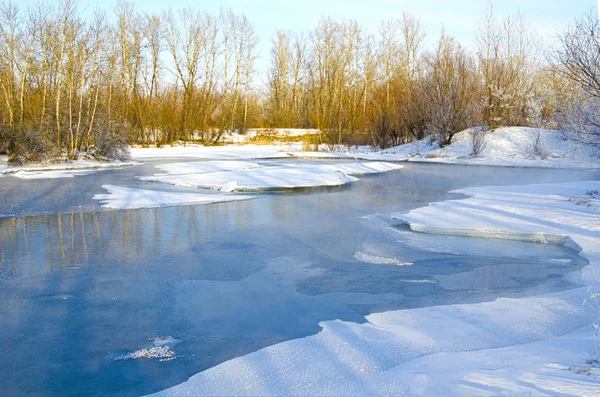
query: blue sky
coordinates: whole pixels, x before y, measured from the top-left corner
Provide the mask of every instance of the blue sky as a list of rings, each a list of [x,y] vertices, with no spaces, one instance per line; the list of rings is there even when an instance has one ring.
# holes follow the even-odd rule
[[[220,7],[231,8],[237,13],[245,13],[253,23],[264,41],[268,41],[276,29],[307,30],[313,29],[322,15],[330,15],[335,19],[354,18],[375,33],[380,20],[398,18],[404,10],[421,18],[427,28],[429,35],[437,37],[443,25],[449,34],[453,35],[466,44],[472,40],[476,21],[488,4],[488,0],[461,0],[457,1],[431,0],[306,0],[299,1],[251,0],[132,0],[139,10],[158,11],[168,7],[181,8],[190,6],[216,12]],[[541,35],[553,35],[557,29],[562,29],[574,18],[581,15],[585,10],[596,9],[598,2],[594,0],[551,0],[547,1],[531,0],[506,0],[492,2],[499,15],[521,12]],[[87,0],[80,3],[100,7],[107,7],[107,1],[97,0]]]
[[[399,17],[403,11],[407,11],[421,19],[426,28],[428,35],[427,43],[433,43],[438,37],[442,28],[449,34],[457,38],[464,46],[472,47],[477,20],[490,2],[486,0],[461,0],[455,1],[433,0],[309,0],[296,1],[252,0],[130,0],[138,10],[157,12],[169,7],[176,9],[187,7],[194,7],[216,12],[222,7],[232,9],[239,14],[245,14],[253,24],[261,38],[262,62],[268,57],[270,39],[277,29],[300,31],[308,31],[315,27],[322,15],[329,15],[338,20],[351,18],[356,20],[372,33],[376,33],[380,21]],[[526,0],[497,0],[492,2],[498,15],[516,14],[519,10],[547,43],[551,43],[551,38],[557,31],[565,28],[570,21],[591,9],[597,10],[598,2],[594,0],[550,0],[546,1]],[[103,0],[80,0],[81,6],[89,8],[111,8],[116,3]],[[17,0],[16,3],[24,6],[36,3],[36,0]]]

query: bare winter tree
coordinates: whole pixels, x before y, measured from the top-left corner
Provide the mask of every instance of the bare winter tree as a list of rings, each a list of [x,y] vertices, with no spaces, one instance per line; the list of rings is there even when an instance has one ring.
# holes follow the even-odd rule
[[[438,135],[438,141],[441,146],[450,144],[454,135],[472,125],[475,112],[474,106],[477,102],[479,87],[474,61],[454,39],[442,33],[437,45],[437,51],[427,58],[427,69],[426,76],[423,81],[423,95],[425,95],[428,114],[428,128],[430,133]]]
[[[575,84],[580,91],[562,113],[562,124],[564,129],[571,132],[567,135],[572,140],[589,145],[600,150],[600,23],[596,15],[590,11],[574,21],[559,37],[559,46],[553,54],[553,68],[557,73]]]
[[[482,16],[478,24],[476,37],[478,66],[485,87],[483,105],[484,121],[492,129],[502,125],[523,125],[528,123],[529,113],[529,103],[533,90],[534,77],[537,70],[536,58],[539,46],[537,37],[535,33],[520,14],[515,17],[509,16],[503,19],[498,19],[491,4]]]

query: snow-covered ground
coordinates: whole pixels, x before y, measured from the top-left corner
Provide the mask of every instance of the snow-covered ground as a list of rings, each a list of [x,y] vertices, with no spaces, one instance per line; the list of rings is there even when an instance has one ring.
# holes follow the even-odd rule
[[[138,189],[108,185],[102,186],[109,192],[106,194],[96,194],[93,198],[101,201],[103,207],[117,209],[151,208],[186,205],[206,204],[250,199],[253,197],[246,195],[212,194],[200,193],[172,192],[154,190]]]
[[[223,146],[205,146],[193,144],[148,148],[132,147],[131,151],[132,161],[140,161],[151,159],[169,159],[178,158],[212,160],[236,160],[292,158],[335,159],[346,159],[384,161],[414,161],[465,164],[574,168],[598,168],[599,156],[590,149],[567,140],[561,132],[556,131],[522,127],[503,127],[487,134],[485,147],[480,155],[473,157],[469,130],[456,134],[451,145],[441,148],[429,138],[419,141],[379,151],[367,146],[354,147],[319,145],[318,151],[303,151],[304,143],[296,142],[262,145],[240,144],[248,141],[249,137],[266,131],[254,130],[227,138],[225,142],[231,144]],[[132,165],[132,162],[117,162],[101,163],[85,160],[81,160],[60,164],[35,165],[20,167],[7,166],[4,159],[0,158],[0,176],[21,171],[28,172],[37,172],[112,167]],[[319,133],[317,130],[276,129],[267,131],[277,137],[290,137]]]
[[[165,146],[158,148],[147,148],[133,147],[130,151],[133,160],[139,160],[161,158],[187,158],[224,160],[263,159],[289,157],[293,156],[287,154],[289,151],[300,150],[301,144],[277,145],[238,145],[216,146],[206,146],[191,144],[184,146]]]
[[[232,162],[222,161],[178,163],[157,167],[168,173],[139,177],[143,181],[165,183],[180,186],[215,189],[219,189],[223,191],[245,191],[290,188],[302,188],[322,186],[337,186],[359,180],[354,175],[378,173],[401,169],[402,165],[382,162],[354,163],[324,164],[291,164],[277,163],[280,165],[260,165],[256,163],[236,161]]]
[[[317,129],[302,129],[284,128],[266,129],[250,129],[244,133],[232,132],[225,133],[222,137],[222,141],[226,143],[244,143],[250,141],[257,136],[261,136],[281,138],[295,137],[320,134],[322,132]]]
[[[585,363],[595,354],[593,321],[598,320],[597,312],[582,303],[600,288],[600,181],[571,183],[463,189],[456,191],[473,197],[463,200],[447,201],[394,216],[415,230],[430,233],[489,236],[561,244],[580,251],[590,263],[570,280],[587,285],[573,290],[527,298],[504,298],[484,303],[438,306],[371,314],[366,324],[337,321],[321,322],[322,330],[319,334],[278,344],[229,361],[193,376],[186,382],[157,394],[161,396],[220,395],[383,395],[406,396],[486,396],[499,395],[600,396],[600,368]]]

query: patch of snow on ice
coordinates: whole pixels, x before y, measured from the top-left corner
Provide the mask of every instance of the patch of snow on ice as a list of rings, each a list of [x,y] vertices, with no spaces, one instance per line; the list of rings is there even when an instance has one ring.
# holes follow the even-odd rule
[[[354,257],[357,261],[362,262],[374,264],[390,264],[398,266],[410,266],[414,263],[408,262],[402,262],[395,258],[389,258],[380,256],[372,255],[359,251],[354,254]]]
[[[216,194],[177,192],[170,192],[153,190],[135,189],[110,185],[102,185],[108,192],[108,194],[97,194],[92,197],[101,201],[103,207],[117,209],[127,209],[163,207],[185,205],[208,204],[222,202],[245,200],[253,198],[253,196],[241,195]]]
[[[175,353],[167,346],[162,346],[158,347],[154,347],[146,349],[141,349],[131,353],[129,353],[115,357],[115,361],[124,360],[133,360],[142,358],[153,359],[170,359],[175,357]]]
[[[208,161],[186,162],[170,163],[157,165],[156,167],[171,175],[176,175],[198,173],[204,173],[228,171],[236,171],[257,168],[261,167],[258,163],[245,161],[235,161]]]
[[[181,340],[168,336],[166,337],[158,337],[149,339],[154,346],[149,348],[143,348],[130,353],[119,355],[114,358],[115,361],[128,360],[134,360],[142,358],[151,359],[157,359],[160,361],[168,361],[176,358],[176,353],[171,349],[175,345],[182,341]]]
[[[291,164],[244,169],[233,171],[146,176],[138,178],[143,181],[158,182],[180,186],[215,189],[219,190],[225,187],[225,191],[230,191],[232,181],[236,181],[236,187],[232,190],[247,191],[258,190],[303,188],[325,186],[339,186],[359,180],[352,175],[385,172],[401,169],[403,165],[381,162],[367,163],[317,164]]]

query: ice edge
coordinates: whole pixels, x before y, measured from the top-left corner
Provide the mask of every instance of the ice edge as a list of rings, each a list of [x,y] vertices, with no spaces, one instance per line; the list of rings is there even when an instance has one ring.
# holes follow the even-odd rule
[[[468,237],[487,238],[538,243],[554,245],[560,245],[572,250],[582,255],[583,248],[578,244],[568,235],[556,235],[540,232],[533,233],[519,232],[513,232],[500,229],[485,229],[463,228],[449,228],[428,226],[411,222],[403,218],[402,215],[392,215],[391,217],[403,224],[408,225],[411,231],[419,233]]]

